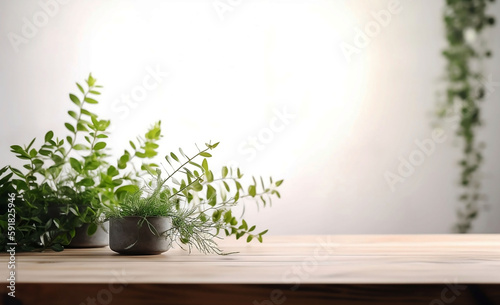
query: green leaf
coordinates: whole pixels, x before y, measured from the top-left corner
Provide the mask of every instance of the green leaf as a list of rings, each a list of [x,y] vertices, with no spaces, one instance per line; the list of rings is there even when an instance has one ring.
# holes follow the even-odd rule
[[[253,197],[255,197],[256,193],[256,189],[255,185],[250,185],[248,188],[248,193]]]
[[[36,157],[37,153],[38,153],[36,149],[31,149],[31,151],[29,153],[30,157],[32,158]]]
[[[243,187],[239,181],[235,180],[234,180],[237,190],[244,190]]]
[[[100,150],[105,148],[106,147],[106,143],[104,142],[99,142],[95,144],[94,149],[96,150]]]
[[[179,148],[179,150],[180,154],[186,158],[186,159],[190,159],[189,158],[183,151],[182,148]]]
[[[230,224],[234,226],[237,225],[238,221],[237,221],[236,217],[232,217],[232,220],[231,218]]]
[[[179,160],[177,156],[172,152],[171,151],[170,155],[172,158],[173,159],[178,162],[179,162]]]
[[[246,239],[247,243],[248,243],[252,241],[253,237],[252,235],[248,235],[247,240]]]
[[[79,216],[79,214],[77,210],[75,210],[72,206],[71,208],[70,206],[69,211],[75,215],[75,216]],[[89,179],[91,178],[87,178],[85,179]]]
[[[93,87],[95,85],[96,79],[92,77],[91,73],[90,73],[88,78],[87,83],[90,86],[88,87]]]
[[[217,147],[218,146],[220,142],[218,142],[214,144],[210,144],[206,143],[205,145],[210,149],[213,149]]]
[[[94,115],[92,115],[91,118],[92,124],[88,124],[91,125],[93,125],[94,127],[98,127],[97,126],[99,123],[99,121],[98,121],[96,116]]]
[[[84,101],[90,104],[98,104],[98,101],[94,99],[87,97],[83,100],[86,100]]]
[[[82,105],[81,104],[80,99],[79,101],[78,97],[73,94],[71,94],[69,95],[72,102],[78,106]]]
[[[190,164],[197,167],[201,169],[202,169],[204,168],[200,165],[192,161],[189,161],[189,165]]]
[[[138,190],[139,192],[139,187],[135,185],[126,185],[119,187],[115,192],[115,194],[120,195],[118,194],[128,193],[132,194],[137,192]]]
[[[119,175],[119,171],[113,166],[110,166],[107,170],[107,175],[111,177],[113,177]]]
[[[10,146],[10,147],[12,151],[17,153],[20,154],[27,154],[25,155],[29,156],[24,150],[21,146],[17,145],[14,145]]]
[[[81,109],[81,113],[90,117],[94,116],[96,115],[92,113],[85,109]]]
[[[96,233],[98,227],[96,223],[90,223],[88,228],[87,233],[89,236],[95,234],[95,231]]]
[[[88,177],[84,178],[77,183],[78,184],[82,186],[89,187],[94,185],[95,183],[93,179]],[[79,216],[76,214],[75,214],[75,215]]]
[[[89,91],[90,93],[96,95],[100,95],[101,93],[97,91],[93,90]]]
[[[282,184],[284,180],[280,180],[276,182],[276,186],[278,186],[278,187]]]
[[[58,219],[53,219],[53,222],[58,229],[60,227],[60,223]]]
[[[51,139],[52,141],[52,139],[54,135],[53,131],[48,131],[45,135],[44,140],[46,141],[44,142],[49,142]]]
[[[39,159],[33,159],[33,161],[32,161],[35,166],[36,169],[38,169],[42,167],[44,163],[45,162]]]
[[[228,168],[225,166],[223,166],[222,169],[222,178],[225,178],[227,176],[228,172]]]
[[[96,126],[98,131],[104,131],[108,128],[110,124],[110,120],[100,120],[98,125]]]
[[[232,214],[231,210],[227,210],[229,211],[225,212],[224,217],[224,222],[229,223],[231,222],[233,217],[232,218]]]
[[[279,192],[275,190],[273,190],[272,189],[271,194],[275,194],[278,198],[281,198],[281,196]]]
[[[70,132],[75,133],[75,129],[74,126],[70,125],[72,124],[66,123],[64,124],[65,126]]]
[[[89,147],[82,144],[76,144],[75,146],[74,144],[74,149],[77,150],[88,150],[89,148]]]
[[[77,86],[82,94],[85,94],[85,92],[82,86],[78,83],[76,83]]]
[[[83,131],[87,132],[88,130],[85,125],[80,122],[78,122],[77,125],[77,130],[79,131]]]
[[[84,164],[84,169],[87,170],[93,170],[97,169],[100,165],[101,163],[98,161],[89,161]]]
[[[221,210],[217,210],[213,212],[212,217],[213,222],[218,222],[220,219],[222,215],[222,211]]]
[[[202,166],[205,171],[206,172],[210,171],[209,170],[208,167],[208,163],[206,159],[203,159],[202,164]]]
[[[198,182],[196,182],[192,184],[192,189],[197,192],[198,192],[202,191],[203,187],[203,185]]]
[[[82,166],[80,162],[76,159],[72,157],[71,157],[69,161],[70,161],[70,164],[72,168],[76,171],[80,173],[81,172],[81,168]]]
[[[210,185],[207,185],[206,199],[208,200],[214,197],[215,195],[216,197],[216,191],[214,187]]]
[[[230,188],[228,184],[224,181],[223,182],[223,183],[225,187],[225,189],[228,191],[226,192],[230,192]]]
[[[206,152],[200,152],[200,154],[198,155],[205,157],[212,157],[212,155],[210,153]]]
[[[46,156],[50,155],[50,151],[49,150],[45,150],[41,149],[40,151],[39,149],[39,153],[44,156]]]
[[[12,168],[10,168],[13,173],[19,177],[24,179],[26,178],[24,174],[20,171],[18,169],[14,168],[10,167]]]
[[[129,162],[130,157],[127,151],[125,151],[124,155],[121,156],[118,162],[118,168],[121,169],[125,169],[127,165],[128,160]]]
[[[53,244],[52,246],[51,244],[51,249],[57,252],[60,252],[64,250],[64,247],[62,245],[58,244]]]
[[[78,119],[78,116],[76,112],[74,111],[68,111],[68,113],[72,118],[77,119]]]
[[[209,183],[214,181],[214,177],[212,171],[208,170],[210,171],[207,171],[205,174],[207,183],[208,181]]]
[[[136,150],[136,145],[131,141],[129,141],[131,147],[135,150]]]

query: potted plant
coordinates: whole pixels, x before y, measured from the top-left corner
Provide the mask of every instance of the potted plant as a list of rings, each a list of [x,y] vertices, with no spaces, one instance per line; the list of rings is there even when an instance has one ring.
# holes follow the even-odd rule
[[[16,206],[16,234],[19,251],[50,248],[57,251],[63,250],[64,246],[83,247],[100,247],[108,244],[107,223],[103,223],[103,210],[117,201],[124,192],[138,190],[132,185],[125,185],[127,180],[129,184],[137,184],[137,180],[130,173],[120,174],[120,168],[125,169],[131,156],[127,150],[117,163],[116,167],[108,164],[109,157],[106,152],[108,134],[107,130],[110,124],[109,120],[100,120],[97,115],[89,110],[87,105],[99,103],[95,98],[100,94],[96,79],[90,75],[86,81],[87,89],[77,83],[78,88],[82,95],[80,98],[74,94],[69,95],[71,101],[78,109],[67,111],[74,122],[64,124],[70,134],[63,139],[56,138],[53,131],[49,131],[45,135],[43,144],[37,149],[33,147],[35,139],[27,146],[11,145],[11,151],[20,159],[26,162],[21,170],[9,166],[10,173],[3,180],[10,185],[18,198]],[[160,139],[159,122],[146,133],[147,139],[137,144],[138,148],[135,152],[138,158],[149,158],[156,153],[156,141]],[[1,225],[8,215],[2,212]],[[6,236],[7,232],[2,226],[2,237]],[[150,163],[143,166],[151,167]],[[0,245],[5,248],[5,242]]]
[[[79,107],[77,111],[69,110],[68,114],[75,120],[74,124],[65,123],[66,128],[72,133],[64,139],[55,138],[53,131],[48,131],[45,135],[43,144],[37,149],[33,147],[35,139],[28,145],[23,147],[16,145],[11,146],[11,151],[20,159],[25,161],[22,170],[10,168],[15,177],[11,179],[20,200],[16,206],[18,212],[19,232],[25,227],[30,233],[26,235],[21,234],[21,249],[30,250],[36,248],[45,248],[50,247],[55,250],[62,250],[64,245],[69,245],[78,228],[85,224],[93,223],[99,214],[99,202],[98,191],[93,189],[95,173],[93,171],[104,165],[105,154],[101,150],[107,145],[98,139],[107,139],[106,129],[109,125],[109,121],[99,120],[96,115],[85,108],[86,104],[94,104],[98,102],[92,97],[101,93],[96,90],[102,86],[95,85],[96,81],[90,74],[86,82],[89,89],[85,90],[80,84],[76,83],[83,96],[82,101],[75,94],[70,94],[70,100]],[[81,144],[76,138],[82,133],[89,145]],[[93,225],[88,227],[88,233],[95,233],[99,227]],[[85,154],[74,154],[76,150],[89,153]],[[78,175],[73,175],[77,167],[79,167]],[[102,241],[96,246],[102,246]]]
[[[234,235],[238,239],[247,235],[247,242],[257,239],[262,243],[262,237],[268,230],[255,234],[255,226],[249,227],[245,219],[239,219],[233,215],[233,209],[241,203],[244,198],[250,197],[265,205],[271,200],[271,195],[281,196],[277,190],[284,180],[273,182],[271,177],[267,186],[261,177],[260,182],[262,190],[258,192],[259,187],[255,178],[249,186],[244,188],[241,181],[243,175],[239,169],[233,170],[223,166],[220,177],[216,178],[209,168],[207,159],[212,156],[209,152],[219,144],[215,144],[206,144],[206,148],[189,157],[180,149],[181,158],[172,152],[165,157],[172,169],[169,173],[164,169],[167,177],[162,177],[162,171],[157,168],[155,173],[142,189],[134,193],[128,193],[115,208],[108,211],[107,216],[110,220],[110,247],[113,251],[123,254],[137,255],[158,254],[166,251],[175,243],[182,248],[191,251],[193,247],[204,253],[226,254],[220,249],[215,241],[222,233],[226,236]],[[201,164],[194,162],[199,158],[203,158]]]
[[[15,194],[16,242],[18,251],[42,250],[48,248],[61,252],[65,246],[86,247],[99,247],[107,244],[106,220],[111,219],[111,232],[113,243],[112,248],[121,253],[151,254],[166,251],[173,241],[190,250],[194,247],[205,253],[212,252],[222,254],[214,240],[222,233],[240,238],[246,234],[248,242],[255,238],[261,241],[266,231],[254,234],[255,226],[249,227],[244,219],[238,219],[232,215],[232,209],[246,197],[251,197],[264,204],[271,200],[271,195],[280,195],[276,189],[283,182],[270,180],[267,187],[261,177],[262,192],[258,193],[256,179],[247,187],[243,188],[240,169],[222,168],[220,178],[214,179],[214,174],[208,167],[209,152],[219,144],[206,144],[206,148],[189,158],[180,148],[182,163],[174,152],[165,157],[173,171],[163,180],[157,164],[145,160],[155,158],[161,134],[161,122],[157,122],[141,137],[129,142],[132,150],[125,150],[113,166],[108,161],[110,156],[106,153],[109,121],[99,119],[97,115],[87,109],[87,104],[97,104],[95,97],[100,94],[96,79],[89,75],[86,89],[76,84],[82,95],[81,99],[72,93],[68,97],[78,108],[67,112],[75,121],[64,124],[70,134],[63,139],[56,138],[53,131],[46,132],[44,142],[37,150],[34,146],[35,138],[27,146],[11,145],[11,151],[25,163],[22,170],[8,166],[0,170],[0,196]],[[2,204],[0,211],[0,247],[6,248],[9,238],[7,208]],[[129,236],[139,236],[130,243],[125,237],[116,235],[118,225],[123,226],[129,220],[138,231]],[[154,235],[150,240],[164,242],[157,248],[141,248],[147,235],[143,230]],[[155,176],[142,189],[138,187],[146,174]],[[137,158],[143,161],[138,169],[134,162]],[[202,157],[203,161],[199,164],[194,160]]]

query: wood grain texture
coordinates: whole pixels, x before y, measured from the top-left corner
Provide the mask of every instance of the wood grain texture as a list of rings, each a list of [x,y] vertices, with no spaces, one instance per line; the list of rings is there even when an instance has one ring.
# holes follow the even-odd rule
[[[236,251],[240,253],[227,256],[205,255],[198,253],[189,254],[179,249],[174,249],[158,256],[119,256],[107,248],[93,249],[68,249],[62,252],[16,253],[17,284],[77,284],[81,283],[96,284],[124,283],[129,284],[278,284],[300,286],[311,284],[430,284],[443,285],[447,283],[484,284],[500,284],[500,235],[352,235],[337,236],[299,236],[267,237],[263,244],[229,240],[221,241],[220,246],[227,252]],[[7,255],[1,255],[0,278],[7,278]]]

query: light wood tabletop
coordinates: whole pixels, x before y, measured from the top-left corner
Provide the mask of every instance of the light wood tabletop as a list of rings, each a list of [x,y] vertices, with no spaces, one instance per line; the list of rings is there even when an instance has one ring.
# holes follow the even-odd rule
[[[39,253],[16,253],[16,285],[30,287],[82,284],[88,285],[116,283],[126,285],[168,285],[173,284],[200,285],[280,285],[293,292],[300,291],[300,287],[315,285],[386,285],[433,285],[441,287],[460,284],[492,286],[500,292],[500,254],[500,235],[351,235],[321,236],[267,236],[262,244],[254,242],[248,244],[242,240],[238,241],[231,239],[219,241],[219,245],[225,252],[238,252],[230,255],[205,255],[194,251],[190,254],[176,247],[161,255],[145,256],[125,256],[114,253],[109,248],[85,249],[68,249],[58,253],[50,251]],[[8,278],[7,256],[2,254],[0,277]],[[493,299],[499,297],[488,292]]]

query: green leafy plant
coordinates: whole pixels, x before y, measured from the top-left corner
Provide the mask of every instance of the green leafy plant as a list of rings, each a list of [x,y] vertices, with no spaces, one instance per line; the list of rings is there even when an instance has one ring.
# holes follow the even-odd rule
[[[8,166],[0,170],[0,197],[9,199],[15,193],[16,236],[17,251],[42,250],[48,248],[59,251],[69,244],[79,228],[85,224],[89,224],[87,234],[95,233],[99,222],[104,221],[103,215],[110,217],[141,216],[145,221],[148,216],[168,216],[172,218],[174,228],[167,235],[190,250],[194,247],[203,252],[221,253],[213,239],[222,234],[239,238],[246,236],[248,243],[254,239],[261,241],[266,231],[255,233],[255,226],[249,227],[246,221],[235,217],[232,209],[248,197],[263,205],[271,204],[271,196],[281,196],[277,190],[283,180],[273,182],[271,177],[267,186],[262,178],[258,181],[252,176],[253,183],[243,187],[241,170],[222,167],[219,178],[209,169],[207,158],[211,157],[210,151],[219,144],[206,144],[206,148],[190,158],[179,148],[180,158],[173,152],[165,157],[172,171],[163,170],[168,176],[162,180],[159,165],[151,161],[158,155],[159,141],[161,137],[161,121],[155,122],[143,136],[129,142],[130,148],[125,150],[115,163],[109,162],[110,156],[106,153],[109,121],[101,119],[86,106],[98,104],[97,97],[101,94],[95,78],[90,75],[86,81],[86,90],[80,83],[76,84],[80,94],[70,94],[69,98],[76,108],[67,112],[73,121],[63,124],[70,134],[62,138],[55,137],[53,130],[47,132],[40,147],[34,148],[35,138],[26,146],[12,145],[11,150],[17,158],[25,162],[21,169]],[[0,212],[0,247],[5,249],[9,240],[8,229],[8,215],[5,205],[9,200],[2,200]],[[200,164],[196,163],[196,158],[204,158]],[[146,175],[152,175],[156,179],[148,179]]]
[[[257,233],[255,225],[249,226],[246,220],[234,216],[233,209],[246,198],[251,198],[261,205],[271,204],[271,195],[281,196],[277,189],[282,184],[283,180],[274,182],[270,177],[267,185],[261,177],[258,184],[257,179],[252,176],[252,182],[244,188],[242,181],[243,175],[239,169],[222,168],[217,178],[209,167],[207,159],[212,157],[210,151],[216,148],[219,143],[206,145],[205,149],[200,150],[194,155],[190,157],[179,148],[179,157],[173,152],[164,157],[171,168],[171,171],[157,168],[155,173],[143,189],[125,196],[120,204],[106,214],[108,218],[120,218],[130,216],[137,216],[142,218],[140,225],[148,222],[147,217],[162,216],[172,218],[172,229],[165,232],[158,232],[148,223],[152,233],[173,240],[182,248],[190,251],[195,248],[204,253],[211,253],[224,254],[219,248],[214,240],[222,235],[229,236],[233,235],[238,239],[246,235],[246,241],[250,242],[255,239],[261,242],[267,230]],[[202,157],[201,163],[195,162]],[[162,172],[168,176],[162,177]]]
[[[89,111],[85,105],[98,103],[93,96],[101,95],[97,90],[101,88],[91,74],[86,81],[87,90],[77,83],[78,88],[83,96],[81,100],[74,94],[70,94],[70,99],[77,107],[77,111],[69,110],[68,114],[74,119],[74,123],[65,123],[65,127],[70,131],[70,135],[63,139],[55,138],[53,131],[46,132],[44,142],[37,150],[34,146],[35,138],[26,146],[13,145],[10,150],[20,159],[27,162],[23,165],[23,169],[9,168],[16,177],[11,180],[20,201],[16,206],[18,218],[16,236],[20,250],[29,250],[50,247],[55,250],[62,250],[64,245],[68,245],[75,233],[75,229],[86,223],[92,223],[102,214],[98,189],[93,189],[99,168],[106,166],[104,149],[107,144],[99,140],[107,138],[106,129],[111,122],[104,120],[99,120],[96,114]],[[80,143],[78,137],[81,133],[86,143]],[[95,231],[96,227],[91,225],[89,234]]]
[[[458,124],[456,130],[456,136],[461,139],[463,156],[459,163],[461,168],[460,179],[460,184],[463,191],[459,199],[463,202],[463,206],[458,210],[458,219],[455,229],[461,233],[469,232],[473,221],[479,213],[479,202],[483,197],[480,191],[480,178],[479,171],[483,161],[482,148],[484,144],[477,141],[477,131],[481,124],[481,103],[486,96],[485,83],[482,67],[483,58],[491,56],[491,52],[488,48],[482,34],[487,27],[495,25],[495,18],[486,14],[490,0],[447,0],[443,17],[448,45],[443,51],[443,55],[447,62],[446,69],[446,87],[444,100],[439,103],[438,116],[442,118],[458,117]]]
[[[89,75],[83,86],[76,82],[79,94],[70,94],[69,99],[75,108],[67,112],[73,121],[63,123],[69,134],[63,139],[56,138],[53,131],[48,131],[44,137],[44,142],[38,149],[34,148],[35,138],[26,146],[12,145],[11,150],[17,157],[25,162],[22,169],[10,167],[10,173],[2,181],[12,187],[19,199],[16,206],[17,214],[16,238],[19,251],[29,251],[35,249],[51,248],[59,252],[75,235],[75,230],[85,224],[89,224],[87,233],[92,234],[96,231],[105,208],[118,202],[118,196],[127,191],[134,191],[139,188],[130,184],[137,183],[137,179],[121,174],[119,168],[127,168],[129,160],[122,156],[116,167],[107,163],[110,156],[106,153],[109,121],[100,119],[88,106],[98,104],[97,97],[101,94],[99,90],[102,86],[96,84],[96,79]],[[153,127],[146,135],[145,147],[148,151],[143,155],[137,152],[138,158],[146,158],[152,155],[151,148],[161,135]],[[2,228],[3,237],[7,232]],[[123,185],[126,180],[130,185]],[[8,217],[3,212],[2,217]]]

